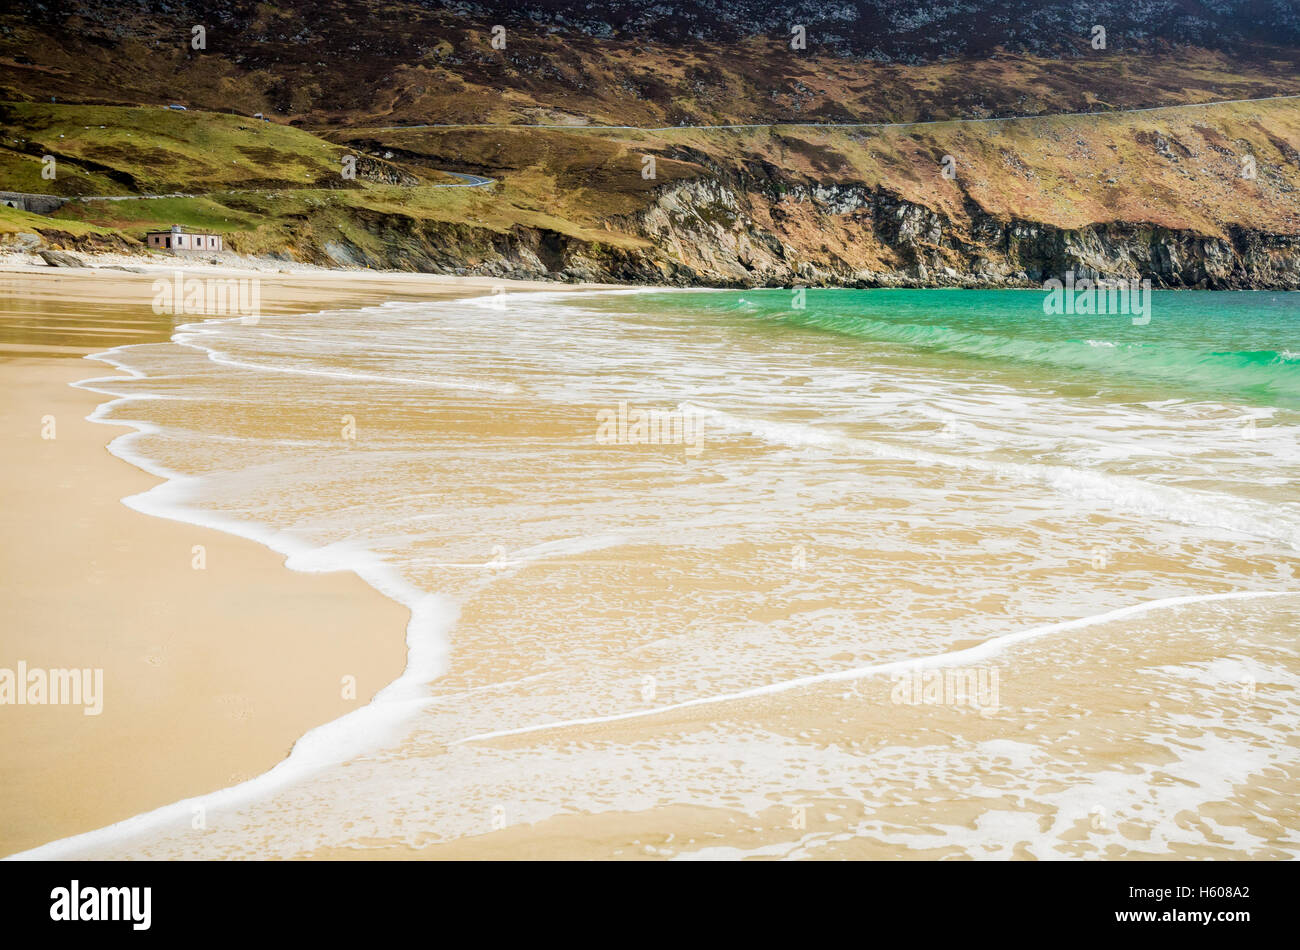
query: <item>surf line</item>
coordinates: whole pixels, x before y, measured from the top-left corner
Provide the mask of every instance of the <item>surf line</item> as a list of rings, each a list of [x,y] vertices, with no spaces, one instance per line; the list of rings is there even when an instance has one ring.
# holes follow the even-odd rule
[[[656,708],[545,723],[472,735],[452,741],[451,746],[559,729],[618,722],[661,715],[684,709],[737,701],[759,696],[775,694],[822,683],[849,681],[895,672],[942,666],[959,666],[993,657],[1020,643],[1054,634],[1101,624],[1157,610],[1197,603],[1293,596],[1300,595],[1300,591],[1246,591],[1164,598],[1128,606],[1078,619],[1043,625],[1003,635],[969,648],[925,657],[913,658],[806,676],[715,696],[702,697]]]

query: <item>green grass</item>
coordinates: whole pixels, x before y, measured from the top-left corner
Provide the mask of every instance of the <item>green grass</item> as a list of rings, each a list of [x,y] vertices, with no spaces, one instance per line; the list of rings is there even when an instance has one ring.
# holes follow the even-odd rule
[[[57,220],[44,216],[0,205],[0,233],[6,234],[19,233],[34,233],[40,229],[48,230],[53,227],[76,235],[97,234],[113,234],[112,228],[75,220]]]
[[[53,181],[43,177],[42,172],[46,167],[40,156],[23,154],[9,149],[0,149],[0,190],[42,194],[118,194],[122,186],[100,172],[87,170],[65,162],[61,168],[57,163],[53,166],[56,177]],[[0,131],[0,138],[4,138],[4,133]]]
[[[230,208],[209,197],[138,199],[119,201],[105,201],[69,202],[51,216],[56,219],[95,223],[117,229],[140,239],[146,231],[163,229],[175,223],[190,229],[225,233],[253,229],[263,223],[260,215],[250,214]]]
[[[31,190],[60,195],[201,192],[240,187],[301,187],[339,176],[344,150],[300,129],[237,116],[206,112],[181,112],[155,107],[75,106],[38,103],[0,103],[0,180],[6,190]],[[39,155],[52,154],[59,158],[60,176],[54,182],[39,179]],[[88,171],[102,191],[87,191],[80,181]],[[37,177],[33,179],[24,163],[36,162]],[[24,188],[9,187],[10,177]]]

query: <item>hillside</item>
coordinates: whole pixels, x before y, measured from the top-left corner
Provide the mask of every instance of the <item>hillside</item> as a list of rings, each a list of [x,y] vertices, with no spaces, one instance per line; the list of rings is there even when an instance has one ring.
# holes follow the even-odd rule
[[[503,180],[494,207],[543,208],[578,227],[605,229],[607,247],[592,252],[570,236],[554,234],[546,245],[551,261],[522,253],[518,266],[596,280],[617,260],[619,279],[656,279],[682,283],[787,284],[1031,284],[1066,269],[1148,277],[1166,286],[1297,286],[1300,275],[1300,99],[1174,108],[1138,113],[847,129],[790,126],[737,130],[606,131],[430,129],[336,133],[331,137],[361,148],[389,150],[409,166],[449,167],[462,162]],[[655,180],[641,177],[645,154],[655,156]],[[952,156],[954,177],[944,177],[944,156]]]
[[[73,248],[112,235],[126,248],[148,229],[174,223],[221,230],[234,250],[334,265],[581,279],[717,284],[1029,284],[1068,268],[1151,278],[1166,286],[1295,286],[1300,221],[1300,99],[1183,107],[1136,113],[844,129],[786,126],[741,130],[377,129],[329,132],[326,137],[223,117],[142,109],[4,106],[0,114],[24,117],[27,142],[93,115],[105,128],[82,121],[76,139],[64,139],[71,177],[47,184],[73,195],[84,188],[81,162],[91,160],[106,183],[175,185],[166,155],[187,155],[186,135],[203,138],[203,161],[194,161],[193,197],[72,201],[36,227],[28,215],[23,226]],[[491,188],[448,188],[442,170],[471,171],[498,179]],[[330,166],[351,153],[373,174],[346,182]],[[646,156],[654,156],[654,179],[643,178]],[[72,221],[103,229],[78,236]],[[9,166],[28,156],[0,149]],[[952,156],[953,178],[944,176],[944,156]],[[1256,177],[1242,177],[1248,159]]]
[[[1290,4],[1265,0],[1149,0],[1141,5],[1103,0],[1084,10],[1061,0],[979,0],[928,8],[897,0],[830,6],[753,0],[737,3],[579,3],[563,0],[510,3],[499,0],[440,4],[415,0],[323,0],[314,3],[180,2],[161,6],[139,0],[72,0],[58,4],[34,3],[0,14],[0,99],[106,104],[180,104],[212,111],[265,114],[303,126],[442,122],[537,122],[666,125],[810,120],[886,121],[1087,111],[1300,93],[1300,16]],[[791,23],[804,26],[805,46],[792,50]],[[1105,49],[1090,45],[1094,25],[1107,29]],[[495,26],[505,28],[503,49],[491,45]],[[203,49],[192,48],[193,27],[203,27]]]
[[[174,223],[219,231],[233,250],[328,265],[684,284],[1028,285],[1067,269],[1149,278],[1163,286],[1300,287],[1300,98],[1300,63],[1300,21],[1291,5],[1263,0],[1152,0],[1138,7],[1104,0],[1085,11],[1054,0],[927,7],[882,0],[838,8],[747,0],[731,4],[530,3],[327,0],[322,4],[221,2],[154,5],[77,0],[0,13],[0,162],[0,189],[74,198],[47,219],[0,209],[0,228],[12,241],[134,250],[145,231]],[[790,49],[790,18],[807,26],[807,49]],[[492,177],[492,186],[468,189],[455,173]],[[1106,49],[1091,48],[1089,30],[1108,23]],[[193,24],[207,24],[203,50],[190,48]],[[56,181],[40,177],[46,154],[59,161]],[[505,49],[488,41],[498,23],[508,31]],[[349,155],[357,161],[354,179],[339,173]]]
[[[158,108],[74,107],[36,103],[0,103],[0,174],[8,190],[77,195],[119,195],[220,190],[224,188],[341,187],[350,184],[339,177],[341,150],[299,129],[239,117],[200,112],[184,113]],[[51,183],[40,178],[43,156],[52,155],[70,172]]]

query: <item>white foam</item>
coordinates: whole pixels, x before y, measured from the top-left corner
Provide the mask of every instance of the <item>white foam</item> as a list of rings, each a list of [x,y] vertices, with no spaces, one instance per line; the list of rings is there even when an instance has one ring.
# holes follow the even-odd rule
[[[397,377],[338,370],[313,369],[254,363],[235,359],[216,349],[184,338],[182,334],[177,334],[174,343],[203,351],[211,362],[247,370],[336,379],[351,382],[379,382],[418,387],[473,391],[505,395],[517,394],[520,390],[517,386],[486,383],[453,377],[425,378]]]
[[[376,553],[356,543],[341,543],[315,548],[288,533],[202,511],[186,503],[198,495],[202,480],[173,471],[131,448],[138,439],[164,432],[163,428],[143,421],[107,418],[113,408],[134,401],[192,399],[181,395],[119,393],[107,387],[122,376],[87,378],[73,386],[115,397],[98,406],[86,419],[133,429],[108,443],[110,453],[164,481],[148,491],[122,499],[124,504],[139,512],[212,529],[252,540],[284,555],[286,567],[303,572],[352,571],[381,593],[412,611],[406,630],[407,664],[402,674],[359,709],[307,732],[295,744],[286,758],[264,774],[236,785],[166,805],[103,828],[57,840],[5,858],[9,860],[44,860],[71,857],[84,850],[115,844],[174,825],[188,826],[195,808],[215,809],[236,806],[265,796],[326,768],[378,748],[412,722],[415,712],[434,704],[426,686],[447,670],[448,634],[457,619],[458,607],[444,596],[427,593],[408,583]],[[381,382],[509,394],[520,389],[448,377],[432,380],[255,364],[236,360],[187,338],[213,334],[211,324],[243,324],[243,317],[213,319],[176,328],[172,342],[206,352],[212,362],[255,371],[321,376],[348,381]],[[150,378],[114,356],[132,346],[122,346],[85,357],[108,364],[136,379]],[[554,543],[557,550],[579,551],[604,542],[578,540]],[[425,304],[391,302],[349,313],[418,308]],[[529,294],[530,299],[570,297],[576,290]],[[619,289],[607,293],[644,293],[643,288]],[[468,298],[479,303],[491,297]]]
[[[113,826],[43,846],[17,857],[59,857],[166,828],[187,828],[193,806],[223,807],[261,798],[329,764],[344,761],[381,743],[383,730],[409,723],[411,714],[436,703],[428,698],[425,685],[446,667],[446,631],[456,619],[453,605],[403,583],[373,550],[351,542],[315,548],[286,533],[237,522],[190,508],[203,482],[165,470],[131,449],[137,438],[163,430],[138,423],[117,422],[137,430],[113,441],[110,451],[168,482],[124,502],[139,511],[211,527],[258,541],[286,555],[286,566],[306,571],[354,570],[378,589],[413,609],[407,632],[408,664],[404,675],[380,693],[370,705],[302,736],[289,758],[268,773],[242,785],[169,805]],[[1011,475],[1151,513],[1186,503],[1195,519],[1214,512],[1221,496],[1200,492],[1179,492],[1131,478],[1102,475],[1064,466],[1003,464],[843,437],[810,427],[751,422],[716,412],[711,421],[743,432],[777,425],[781,442],[874,454],[883,457]],[[691,706],[726,702],[826,681],[855,679],[918,666],[975,662],[981,650],[1002,651],[1023,640],[1098,623],[1149,610],[1208,600],[1285,596],[1294,592],[1268,591],[1169,598],[1082,619],[1011,633],[966,650],[808,676],[666,706],[612,715],[559,721],[462,737],[452,744],[470,743],[495,737],[652,716]],[[258,372],[290,372],[355,381],[488,389],[462,386],[456,376],[433,381],[391,376],[238,363],[223,353],[212,361]],[[519,566],[535,560],[593,550],[618,539],[611,535],[543,542],[513,552],[503,566]],[[182,399],[186,396],[124,395],[95,411],[92,420],[109,407],[137,399]],[[492,691],[554,675],[548,672],[475,688]],[[1232,524],[1232,530],[1257,531],[1260,519],[1252,513],[1249,521]],[[526,305],[573,294],[564,292],[530,295]],[[213,334],[201,324],[180,329],[199,338]],[[418,313],[428,304],[404,303],[383,305]],[[482,720],[482,726],[500,725],[500,715]],[[353,769],[348,769],[349,795],[355,794]],[[845,378],[844,391],[854,392],[853,378]],[[1235,508],[1221,515],[1228,522],[1235,516]],[[115,363],[137,377],[145,375]],[[466,754],[491,755],[491,749]],[[462,564],[480,569],[491,564]]]
[[[955,651],[800,677],[725,694],[701,697],[660,707],[603,716],[579,718],[482,733],[458,739],[449,744],[454,745],[553,730],[646,718],[689,708],[732,702],[759,696],[775,694],[823,683],[848,681],[891,673],[941,666],[961,666],[989,659],[1020,643],[1054,634],[1101,624],[1156,610],[1207,602],[1293,596],[1299,596],[1300,592],[1284,591],[1246,591],[1164,598],[1125,607],[1078,619],[1038,626],[994,638],[976,646]]]
[[[112,406],[136,399],[166,399],[170,396],[121,396],[98,406],[88,420],[126,426],[134,430],[111,441],[108,447],[112,454],[166,481],[143,493],[123,499],[123,503],[143,513],[213,529],[253,540],[286,556],[286,567],[303,572],[353,571],[377,591],[411,610],[406,632],[407,662],[402,675],[378,692],[367,705],[307,732],[296,742],[287,758],[265,773],[241,784],[173,803],[93,831],[57,840],[8,858],[40,860],[64,858],[90,848],[116,843],[174,824],[189,824],[195,808],[213,809],[237,805],[268,794],[333,764],[344,762],[395,737],[417,711],[432,703],[426,685],[447,670],[448,633],[459,611],[448,598],[420,591],[405,581],[376,554],[355,543],[313,547],[288,534],[207,513],[187,505],[186,500],[197,495],[201,479],[174,473],[130,448],[136,439],[163,431],[150,423],[103,418]],[[139,378],[143,375],[114,358],[109,351],[89,357],[109,363]],[[79,388],[113,394],[94,385],[121,377],[108,377],[76,383]]]
[[[677,408],[699,414],[720,428],[795,447],[811,447],[862,454],[932,466],[976,471],[1041,484],[1075,497],[1097,499],[1125,511],[1164,518],[1186,524],[1212,527],[1285,543],[1300,552],[1300,527],[1283,519],[1274,510],[1268,519],[1257,515],[1247,502],[1224,495],[1151,484],[1133,477],[1107,474],[1059,465],[1004,462],[970,456],[949,455],[876,441],[849,437],[802,424],[743,418],[714,409],[683,403]]]

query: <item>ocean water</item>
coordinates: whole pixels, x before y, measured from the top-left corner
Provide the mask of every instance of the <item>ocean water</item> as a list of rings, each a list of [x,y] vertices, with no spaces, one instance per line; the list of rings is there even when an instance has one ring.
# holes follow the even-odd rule
[[[407,672],[356,713],[313,731],[273,772],[208,797],[209,830],[194,833],[185,802],[42,852],[142,856],[300,856],[454,844],[562,820],[583,857],[625,856],[653,839],[654,855],[680,857],[978,857],[1293,856],[1299,852],[1300,708],[1300,293],[1155,292],[1147,324],[1123,315],[1045,315],[1041,292],[761,290],[542,293],[186,324],[166,343],[117,348],[99,358],[132,375],[83,384],[115,397],[98,416],[132,428],[111,450],[169,480],[128,505],[250,536],[284,552],[297,570],[352,570],[412,608]],[[970,674],[978,699],[908,685],[928,672]],[[650,831],[624,842],[600,817]]]

